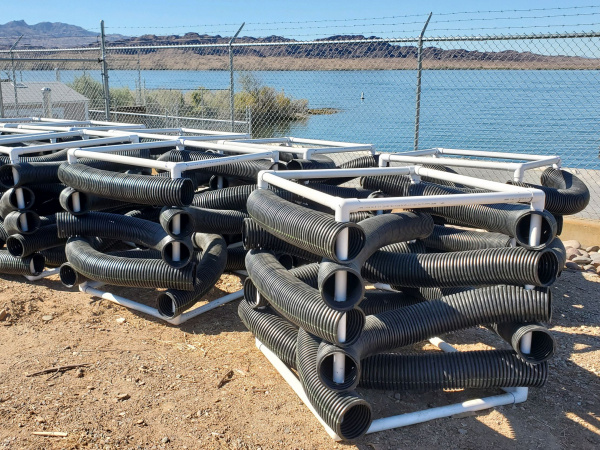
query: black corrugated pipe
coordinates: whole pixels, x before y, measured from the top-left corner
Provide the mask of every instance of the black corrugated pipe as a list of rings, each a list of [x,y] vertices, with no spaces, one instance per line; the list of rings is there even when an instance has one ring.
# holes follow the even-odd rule
[[[297,351],[297,370],[307,396],[309,400],[321,418],[343,439],[349,440],[358,438],[366,432],[372,423],[372,413],[370,404],[363,399],[359,398],[355,391],[339,392],[331,390],[321,383],[316,368],[316,361],[321,339],[311,335],[301,328],[298,332]]]
[[[362,269],[362,276],[371,282],[381,282],[396,286],[417,287],[441,287],[480,286],[502,284],[549,286],[554,283],[560,270],[558,257],[554,250],[549,248],[538,251],[529,250],[522,248],[494,248],[460,252],[421,254],[404,254],[379,251],[367,260]]]
[[[507,323],[492,324],[490,327],[500,336],[512,346],[520,359],[530,364],[540,364],[551,358],[555,354],[556,344],[554,338],[548,329],[540,323],[531,323],[511,322]],[[521,339],[528,333],[532,333],[531,340],[531,348],[530,352],[526,354],[521,351]]]
[[[35,195],[33,191],[27,187],[21,187],[19,188],[12,188],[5,191],[0,199],[0,217],[5,218],[11,211],[25,211],[31,209],[35,202]],[[17,189],[22,190],[24,201],[24,208],[19,208],[17,200]]]
[[[385,390],[416,390],[420,392],[443,389],[472,389],[519,387],[542,387],[548,378],[548,364],[532,365],[522,361],[514,352],[507,350],[489,350],[446,353],[416,354],[382,354],[369,357],[362,361],[361,387]]]
[[[41,220],[39,215],[33,211],[29,210],[27,211],[13,211],[6,215],[4,219],[4,227],[8,235],[19,234],[31,234],[36,232],[41,227]],[[24,215],[27,225],[27,231],[24,232],[21,219]]]
[[[185,209],[192,218],[194,225],[194,231],[204,233],[231,234],[241,234],[243,226],[244,219],[249,218],[248,214],[240,211],[230,210],[218,210],[201,208],[190,206]]]
[[[165,263],[172,267],[177,268],[183,267],[191,261],[193,254],[193,249],[189,236],[178,239],[169,236],[159,224],[145,220],[117,214],[97,212],[91,212],[82,216],[74,216],[68,213],[56,213],[57,232],[59,237],[67,238],[73,236],[96,236],[101,238],[114,239],[125,241],[131,241],[143,246],[159,250]],[[173,260],[173,246],[176,242],[180,244],[180,261]]]
[[[134,218],[136,218],[158,223],[160,222],[160,215],[162,212],[162,207],[158,207],[146,206],[148,207],[143,207],[139,209],[134,209],[125,213],[124,215]]]
[[[245,270],[245,258],[247,251],[243,246],[238,246],[234,247],[227,247],[227,262],[225,267],[225,271],[230,271]]]
[[[435,300],[420,303],[368,316],[362,334],[356,343],[343,349],[327,343],[321,344],[317,366],[322,382],[331,389],[341,390],[352,389],[358,384],[361,372],[360,361],[369,356],[411,345],[441,334],[482,325],[507,322],[549,321],[551,317],[551,295],[548,289],[537,289],[529,290],[516,286],[494,286],[458,293]],[[335,383],[332,378],[333,358],[336,353],[345,355],[347,367],[353,368],[342,384]]]
[[[163,207],[159,218],[159,222],[167,234],[174,238],[183,238],[191,235],[194,231],[195,226],[193,218],[186,209],[174,207]],[[179,220],[179,233],[174,233],[174,221]]]
[[[512,238],[505,234],[490,232],[480,232],[472,230],[459,229],[451,227],[436,225],[431,234],[427,237],[422,239],[425,245],[429,248],[447,252],[473,250],[489,248],[493,248],[510,247]]]
[[[20,156],[19,158],[20,162],[44,162],[63,161],[67,160],[68,153],[68,149],[64,149],[53,153],[49,153],[41,156]],[[11,163],[10,158],[3,154],[0,158],[0,162],[7,165]]]
[[[442,297],[462,292],[473,289],[470,287],[438,288],[432,288],[424,287],[418,288],[398,287],[392,286],[393,289],[400,291],[408,295],[418,299],[424,300],[434,300],[442,298]]]
[[[546,194],[545,205],[545,209],[554,214],[559,215],[572,215],[583,211],[588,204],[590,199],[590,193],[588,188],[583,181],[574,175],[566,171],[552,168],[546,168],[541,176],[541,185],[525,183],[512,182],[513,185],[531,187],[542,190]]]
[[[159,312],[164,316],[171,319],[179,315],[199,301],[214,285],[224,271],[227,258],[227,250],[225,241],[220,235],[200,233],[195,233],[193,237],[194,243],[196,247],[202,249],[202,254],[198,261],[195,273],[194,291],[185,291],[170,289],[159,294],[156,301],[156,306]]]
[[[301,248],[295,246],[271,234],[264,229],[255,221],[251,218],[248,218],[243,221],[242,236],[244,246],[247,250],[258,249],[263,249],[270,250],[274,252],[284,253],[301,258],[308,261],[317,262],[321,260],[321,257]]]
[[[67,262],[66,254],[64,245],[51,248],[41,251],[40,254],[44,257],[45,261],[45,265],[48,267],[58,267]]]
[[[287,163],[287,170],[304,170],[327,169],[332,169],[336,168],[336,164],[332,159],[327,156],[323,155],[316,154],[312,155],[310,160],[302,159],[294,159],[288,162]]]
[[[248,276],[244,281],[243,285],[244,299],[246,301],[240,302],[246,304],[248,308],[256,309],[266,307],[270,304],[264,296],[260,295],[256,287],[252,281]],[[282,319],[280,319],[291,325],[292,327],[291,323]]]
[[[112,285],[145,288],[168,288],[193,291],[194,287],[196,263],[191,263],[180,269],[175,268],[167,264],[162,259],[145,259],[113,256],[101,253],[93,249],[89,242],[83,238],[69,238],[66,247],[66,255],[68,260],[77,272],[90,279]]]
[[[139,204],[170,206],[186,206],[192,203],[195,187],[191,179],[187,178],[174,179],[154,176],[126,174],[97,169],[78,163],[61,165],[59,169],[59,177],[61,181],[79,191],[93,194],[102,197]]]
[[[62,284],[66,287],[71,288],[83,283],[89,281],[89,279],[78,272],[69,262],[66,262],[60,266],[59,272],[59,276]]]
[[[305,265],[291,269],[289,273],[312,288],[317,289],[318,287],[318,277],[319,263],[310,263]]]
[[[5,229],[4,224],[2,220],[0,220],[0,247],[3,247],[9,235]]]
[[[4,274],[23,275],[33,275],[37,276],[43,272],[45,264],[44,258],[41,254],[37,253],[24,258],[17,258],[13,256],[6,250],[0,250],[0,273]]]
[[[360,304],[360,307],[367,316],[369,315],[378,314],[387,311],[401,308],[422,302],[423,300],[409,295],[403,292],[396,292],[376,290],[365,290],[365,297]]]
[[[365,245],[358,256],[351,263],[339,263],[324,259],[319,266],[319,274],[318,285],[323,301],[333,309],[346,310],[352,308],[364,298],[364,282],[361,276],[361,268],[367,259],[382,247],[387,245],[427,237],[432,231],[434,226],[432,218],[428,214],[408,212],[386,214],[372,217],[358,223],[365,233]],[[335,301],[336,277],[337,272],[346,272],[346,297],[344,301]],[[403,266],[396,266],[395,268],[403,271]]]
[[[348,262],[356,257],[362,249],[365,243],[365,235],[361,227],[353,223],[340,223],[335,221],[331,215],[305,208],[282,199],[273,192],[265,189],[258,189],[248,197],[247,208],[250,215],[260,226],[275,236],[293,245],[337,262],[341,262],[336,256],[336,242],[340,233],[348,229]]]
[[[133,206],[128,202],[122,202],[112,199],[102,197],[92,194],[78,191],[70,187],[66,187],[61,192],[59,196],[59,201],[62,208],[66,211],[73,215],[82,215],[87,213],[90,211],[100,211],[126,205]],[[79,195],[79,211],[74,211],[73,198],[74,193]]]
[[[250,185],[244,185],[214,190],[210,190],[195,194],[192,205],[197,207],[210,209],[223,210],[244,210],[246,207],[246,201],[251,192],[258,188],[254,183]]]
[[[362,156],[340,164],[336,166],[341,169],[369,168],[370,167],[378,167],[379,161],[379,154],[372,155]]]
[[[22,258],[40,251],[66,244],[68,238],[64,237],[58,237],[57,232],[57,226],[54,224],[39,228],[35,233],[23,235],[21,234],[16,234],[9,236],[6,242],[7,249],[13,256]]]
[[[364,324],[365,317],[361,310],[356,308],[343,312],[332,309],[322,301],[319,291],[309,286],[297,278],[282,266],[272,253],[253,250],[246,255],[246,268],[250,277],[261,295],[264,295],[271,306],[287,319],[298,326],[304,327],[312,333],[328,341],[343,346],[348,346],[358,339]],[[346,318],[346,342],[340,342],[337,331],[344,314]]]
[[[557,230],[556,219],[547,211],[537,212],[522,204],[491,204],[487,205],[468,205],[428,208],[423,210],[442,217],[449,223],[457,225],[479,228],[508,235],[515,238],[518,244],[526,248],[532,248],[529,244],[529,235],[531,216],[535,214],[542,216],[542,231],[540,239],[540,245],[534,248],[543,248],[555,238]],[[469,191],[477,191],[456,188],[425,182],[411,184],[409,179],[404,176],[385,176],[383,177],[366,177],[361,180],[363,187],[370,189],[382,189],[386,194],[401,196],[424,196],[462,194]]]

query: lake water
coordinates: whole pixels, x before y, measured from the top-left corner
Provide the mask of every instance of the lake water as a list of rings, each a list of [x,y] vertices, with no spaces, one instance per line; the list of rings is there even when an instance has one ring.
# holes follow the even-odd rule
[[[423,72],[421,107],[420,148],[437,147],[480,149],[562,155],[565,166],[600,170],[598,148],[600,141],[600,71],[432,70]],[[416,71],[273,71],[254,73],[262,82],[296,98],[308,99],[310,108],[326,107],[340,109],[338,114],[311,116],[307,121],[292,123],[274,131],[278,134],[345,141],[373,143],[380,151],[407,151],[413,149]],[[229,71],[141,71],[147,89],[162,88],[192,90],[200,86],[213,89],[228,88]],[[138,72],[112,70],[110,74],[110,87],[127,86],[134,90]],[[54,72],[26,71],[22,74],[24,82],[56,79]],[[82,73],[78,71],[61,71],[61,81],[69,82]],[[96,79],[100,80],[100,72],[88,72]]]

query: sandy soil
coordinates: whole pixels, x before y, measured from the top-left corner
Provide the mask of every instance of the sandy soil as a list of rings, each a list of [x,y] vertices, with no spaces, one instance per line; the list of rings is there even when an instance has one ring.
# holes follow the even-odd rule
[[[4,307],[10,315],[0,323],[0,449],[81,448],[251,448],[343,448],[378,449],[405,448],[491,448],[600,449],[600,304],[600,278],[589,274],[565,272],[555,287],[553,331],[558,341],[558,353],[552,363],[548,384],[543,388],[531,390],[528,402],[366,436],[353,443],[335,443],[253,344],[254,340],[236,315],[237,301],[203,315],[177,328],[63,287],[55,278],[29,284],[14,276],[0,279],[0,312]],[[496,392],[494,391],[426,393],[363,392],[379,417],[446,404]],[[463,349],[485,348],[499,343],[487,330],[477,329],[445,337]],[[241,285],[235,276],[225,276],[209,296],[237,290]],[[35,376],[26,376],[46,368],[73,364],[89,364],[81,369]],[[122,289],[113,291],[151,303],[156,295],[148,290]],[[68,432],[67,437],[44,437],[31,434],[40,431]]]

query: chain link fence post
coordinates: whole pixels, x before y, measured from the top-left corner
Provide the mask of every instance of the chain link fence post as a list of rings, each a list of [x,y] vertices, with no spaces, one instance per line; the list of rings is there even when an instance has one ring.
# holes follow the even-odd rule
[[[417,67],[417,80],[416,93],[415,116],[414,145],[414,151],[418,150],[419,142],[420,113],[421,93],[422,65],[423,38],[428,25],[432,16],[432,12],[431,11],[424,25],[419,37],[418,44]]]
[[[230,104],[231,126],[231,131],[234,132],[235,122],[234,85],[234,78],[233,55],[233,42],[238,36],[245,24],[245,21],[240,27],[235,34],[230,40],[228,45],[229,57],[230,84]]]
[[[101,28],[101,50],[102,72],[103,88],[105,104],[105,118],[108,122],[110,119],[110,95],[108,77],[109,79],[106,57],[105,31],[104,24],[104,20],[101,20],[100,24]]]

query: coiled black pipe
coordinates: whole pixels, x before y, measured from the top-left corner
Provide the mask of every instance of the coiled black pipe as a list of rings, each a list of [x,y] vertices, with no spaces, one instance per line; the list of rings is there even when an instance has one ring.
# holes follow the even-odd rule
[[[523,248],[493,248],[488,249],[446,253],[420,254],[404,254],[379,251],[367,260],[362,269],[362,276],[372,282],[381,282],[396,286],[419,287],[442,287],[479,286],[501,284],[548,286],[554,283],[560,270],[558,257],[552,248],[539,251],[528,250]]]
[[[189,214],[193,221],[194,225],[194,231],[205,233],[232,234],[238,234],[242,233],[244,219],[250,216],[242,211],[226,210],[215,210],[190,206],[185,209]]]
[[[58,267],[67,262],[66,254],[64,245],[59,246],[40,251],[40,254],[44,257],[45,261],[45,265],[48,267]]]
[[[100,197],[92,194],[78,191],[70,187],[66,187],[61,192],[59,196],[59,203],[63,209],[73,215],[82,215],[87,213],[90,211],[101,211],[127,205],[132,206],[127,202],[122,202],[107,198]],[[76,193],[79,197],[79,206],[78,211],[75,211],[73,197]]]
[[[6,250],[0,250],[0,273],[4,274],[23,275],[32,275],[37,276],[43,272],[45,264],[44,258],[41,254],[37,253],[24,258],[17,258],[13,256]]]
[[[492,204],[488,205],[466,205],[428,208],[424,211],[441,216],[449,223],[457,225],[479,228],[508,235],[515,238],[518,244],[527,248],[543,248],[555,238],[557,230],[556,219],[547,211],[532,211],[528,206],[520,204]],[[365,177],[360,180],[364,188],[371,189],[381,189],[387,194],[399,196],[419,196],[463,194],[466,190],[425,182],[411,184],[409,178],[402,176],[385,176],[383,177]],[[531,218],[533,214],[541,215],[542,219],[542,229],[539,246],[533,247],[529,245],[529,233]]]
[[[459,229],[455,228],[436,225],[431,234],[427,237],[422,239],[427,247],[435,250],[451,252],[452,251],[460,251],[507,247],[511,245],[511,237],[500,233],[488,232],[480,232],[472,230]]]
[[[296,205],[278,197],[275,193],[264,189],[260,189],[253,192],[248,198],[247,207],[250,216],[263,228],[275,236],[293,245],[337,262],[341,262],[336,254],[336,242],[341,232],[347,229],[348,233],[348,260],[354,259],[362,249],[365,240],[364,231],[357,225],[353,223],[340,223],[335,221],[332,216]]]
[[[237,186],[215,190],[210,190],[199,193],[195,195],[192,204],[194,206],[202,208],[221,210],[244,210],[246,207],[246,201],[251,192],[257,188],[255,184],[251,185],[245,185]]]
[[[316,360],[321,340],[311,335],[301,328],[298,332],[297,351],[297,369],[307,397],[321,418],[342,438],[347,440],[359,438],[369,429],[372,419],[371,405],[363,399],[359,398],[355,392],[337,392],[329,389],[321,383],[316,368]]]
[[[361,387],[386,390],[411,390],[426,391],[444,389],[454,389],[524,387],[539,387],[544,385],[547,379],[548,371],[548,364],[533,365],[523,362],[514,352],[506,350],[493,350],[489,351],[477,351],[423,354],[382,354],[369,357],[362,361]]]
[[[548,360],[554,355],[556,347],[556,343],[554,338],[548,329],[539,323],[527,323],[511,322],[506,323],[493,324],[489,327],[510,344],[520,359],[530,364],[540,364]],[[521,349],[522,338],[529,333],[531,333],[530,353],[523,353]]]
[[[330,342],[334,342],[338,345],[347,346],[357,340],[364,325],[364,315],[361,310],[355,308],[344,312],[332,309],[322,301],[320,293],[295,277],[279,263],[272,253],[253,250],[246,255],[246,268],[250,277],[261,295],[264,295],[273,308],[288,320],[298,326],[304,327],[312,333]],[[344,342],[339,341],[337,330],[344,315],[346,316],[346,338]]]
[[[29,210],[27,211],[13,211],[7,214],[4,220],[4,227],[8,235],[19,234],[29,234],[34,233],[41,227],[41,220],[39,215],[33,211]],[[23,229],[22,217],[27,222],[27,230]]]
[[[239,246],[235,247],[227,247],[227,262],[225,267],[225,271],[230,271],[245,270],[245,258],[247,251],[243,246]]]
[[[0,217],[5,218],[11,211],[25,211],[31,209],[35,202],[35,195],[33,191],[26,187],[21,187],[19,188],[12,188],[5,191],[0,199]],[[18,207],[17,194],[17,190],[19,190],[23,193],[24,207],[22,208]]]
[[[414,344],[444,333],[492,323],[546,321],[551,319],[551,293],[545,289],[528,290],[518,286],[494,286],[458,293],[435,300],[420,303],[368,316],[362,334],[355,344],[344,349],[340,349],[330,344],[322,343],[317,362],[319,376],[324,384],[330,388],[339,390],[352,389],[358,384],[361,372],[360,361],[369,356]],[[341,385],[333,382],[332,375],[333,359],[335,354],[343,354],[348,362],[347,367],[353,368]]]
[[[168,318],[174,318],[190,308],[202,298],[214,285],[224,271],[227,258],[227,250],[225,241],[220,235],[200,233],[195,233],[193,238],[195,246],[202,249],[202,255],[199,259],[195,272],[194,291],[185,291],[170,289],[158,295],[156,302],[158,311],[164,316]]]
[[[361,268],[366,260],[381,247],[400,242],[423,238],[429,235],[433,229],[433,221],[428,214],[405,212],[380,215],[361,221],[358,225],[365,231],[365,245],[353,262],[344,264],[326,260],[322,261],[319,267],[319,274],[318,285],[323,301],[332,308],[342,310],[350,309],[359,303],[364,296],[364,282],[361,276]],[[344,301],[336,301],[335,297],[336,285],[336,276],[337,272],[346,272],[346,294]]]
[[[175,268],[183,267],[191,261],[193,250],[189,238],[175,239],[167,234],[162,227],[158,224],[145,220],[117,214],[97,212],[91,212],[85,215],[76,216],[66,213],[56,213],[57,233],[59,237],[66,238],[79,235],[84,236],[93,236],[124,241],[131,241],[142,246],[152,248],[160,251],[163,259],[167,264]],[[180,250],[180,261],[173,260],[174,244],[179,244]]]
[[[11,255],[22,258],[40,251],[66,244],[68,238],[64,237],[57,237],[57,225],[48,225],[38,229],[35,233],[23,235],[21,234],[16,234],[9,236],[6,242],[7,249]]]
[[[83,238],[76,237],[69,239],[66,245],[66,255],[68,260],[77,272],[90,279],[112,285],[145,288],[168,288],[193,291],[194,287],[195,275],[195,263],[189,264],[182,268],[177,269],[158,259],[146,259],[122,257],[107,255],[94,250],[88,241]]]
[[[192,203],[195,188],[194,183],[188,178],[174,179],[154,176],[126,174],[95,169],[78,163],[61,165],[58,174],[61,181],[79,191],[93,194],[102,197],[139,204],[170,206],[186,206]]]
[[[310,252],[302,249],[283,240],[276,237],[264,229],[255,221],[251,218],[246,218],[243,223],[242,234],[243,243],[246,250],[259,249],[263,249],[270,250],[274,252],[284,253],[301,258],[308,261],[317,262],[321,260],[321,257]]]
[[[545,203],[545,209],[554,214],[559,215],[569,215],[576,214],[584,210],[590,200],[590,193],[588,188],[583,181],[571,173],[566,171],[552,168],[546,168],[541,176],[541,185],[525,183],[512,182],[512,184],[540,189],[546,194]]]

